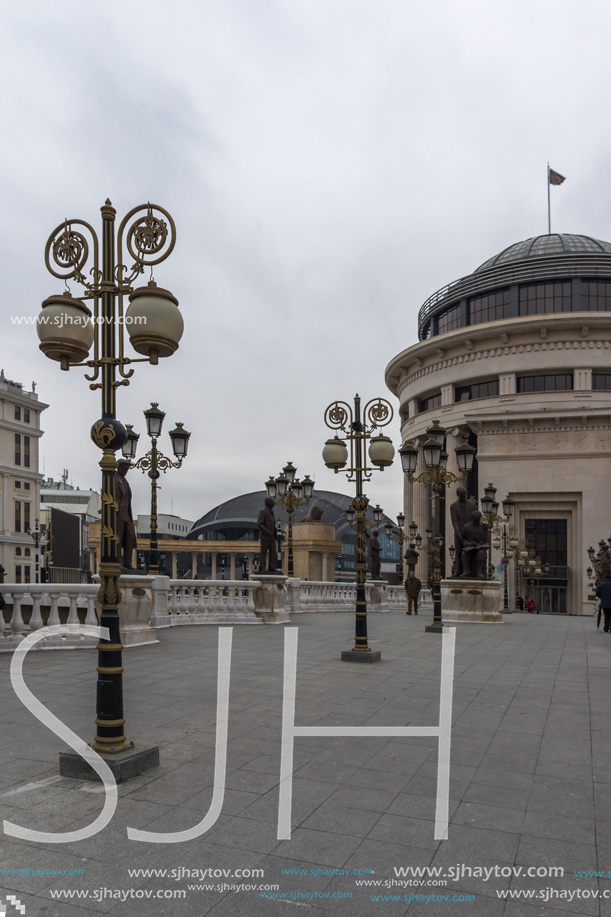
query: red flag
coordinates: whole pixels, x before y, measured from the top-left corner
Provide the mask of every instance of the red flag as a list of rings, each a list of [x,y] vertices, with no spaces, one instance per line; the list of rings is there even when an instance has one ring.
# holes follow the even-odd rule
[[[549,183],[553,185],[560,185],[565,181],[565,177],[556,172],[550,168],[549,171]]]

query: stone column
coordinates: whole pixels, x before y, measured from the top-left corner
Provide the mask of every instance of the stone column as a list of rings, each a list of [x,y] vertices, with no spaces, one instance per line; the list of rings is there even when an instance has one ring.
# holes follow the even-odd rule
[[[198,564],[198,556],[200,552],[196,551],[191,553],[192,574],[192,578],[195,578],[197,574]]]
[[[171,555],[171,562],[172,578],[173,580],[177,579],[177,552],[172,550]]]
[[[216,568],[217,560],[217,552],[211,552],[211,579],[216,581],[217,575],[217,566]]]
[[[236,556],[233,550],[230,554],[230,580],[235,580],[236,576]]]

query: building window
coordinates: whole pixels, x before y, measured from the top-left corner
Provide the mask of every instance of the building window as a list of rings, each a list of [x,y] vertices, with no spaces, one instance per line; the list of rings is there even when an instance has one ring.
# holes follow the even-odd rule
[[[15,436],[15,465],[21,465],[21,435],[16,433]]]
[[[611,390],[611,373],[592,373],[592,390]]]
[[[22,553],[22,551],[21,547],[17,547],[15,552],[16,554],[16,556],[21,557]]]
[[[24,489],[29,491],[31,488],[30,482],[28,481],[27,481],[23,483],[23,487]]]
[[[461,326],[460,315],[460,305],[457,305],[450,308],[438,317],[438,332],[439,334],[448,332]]]
[[[20,501],[15,501],[15,532],[21,532],[22,518],[21,507],[22,505]]]
[[[23,418],[24,423],[30,423],[30,410],[24,407]]]
[[[30,467],[30,437],[24,435],[23,440],[23,447],[24,467]]]
[[[16,565],[15,570],[15,582],[19,585],[22,581],[22,570],[21,565]]]
[[[14,409],[14,418],[17,422],[21,420],[21,407],[19,406],[15,406]]]
[[[27,532],[30,530],[30,502],[23,502],[23,519],[24,531]]]
[[[606,281],[581,280],[581,293],[580,308],[584,311],[611,311],[611,281]]]
[[[516,380],[518,393],[524,393],[548,391],[568,391],[573,390],[573,374],[569,373],[555,374],[537,375],[519,376]]]
[[[21,481],[17,480],[16,480],[14,485],[16,489],[21,489]]]
[[[30,583],[31,581],[31,569],[29,565],[25,565],[24,568],[24,582],[26,583]]]
[[[455,401],[459,402],[488,397],[498,396],[499,392],[499,380],[497,379],[464,386],[455,387]]]
[[[553,567],[558,566],[566,566],[568,562],[567,543],[567,519],[539,519],[533,520],[525,519],[525,531],[528,547],[534,549],[536,555],[540,557],[542,562],[548,564]]]
[[[519,287],[519,315],[529,315],[562,312],[570,312],[572,304],[571,287],[571,281],[540,283]]]
[[[26,548],[24,552],[24,554],[26,557],[30,557],[31,556],[31,552],[30,548]]]
[[[495,291],[479,297],[472,298],[469,302],[469,308],[470,324],[476,324],[510,317],[510,293],[509,288]]]
[[[441,392],[435,394],[419,400],[418,403],[418,412],[421,413],[432,410],[441,406]]]

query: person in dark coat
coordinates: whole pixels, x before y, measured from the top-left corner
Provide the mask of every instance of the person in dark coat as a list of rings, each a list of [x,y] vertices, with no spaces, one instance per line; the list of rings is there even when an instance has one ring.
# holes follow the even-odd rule
[[[604,617],[604,632],[611,632],[611,573],[606,573],[604,579],[596,588],[596,595],[601,601],[601,605]]]
[[[410,570],[407,578],[405,582],[405,588],[408,604],[407,614],[412,615],[412,607],[416,616],[418,614],[418,602],[419,596],[422,586],[421,580],[416,577],[414,571]]]

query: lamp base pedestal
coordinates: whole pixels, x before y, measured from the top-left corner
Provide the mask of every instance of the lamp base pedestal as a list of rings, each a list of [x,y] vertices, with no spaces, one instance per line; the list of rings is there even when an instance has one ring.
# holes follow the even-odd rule
[[[341,652],[341,661],[364,663],[373,663],[381,661],[381,651],[372,651],[370,650],[366,652],[353,650]]]
[[[150,768],[160,766],[159,746],[141,750],[134,749],[114,755],[100,755],[111,770],[117,783],[123,782],[142,773]],[[81,756],[74,753],[59,752],[59,771],[61,776],[101,782],[98,774]]]
[[[443,625],[430,624],[425,626],[425,632],[439,633],[443,633],[444,629]]]

